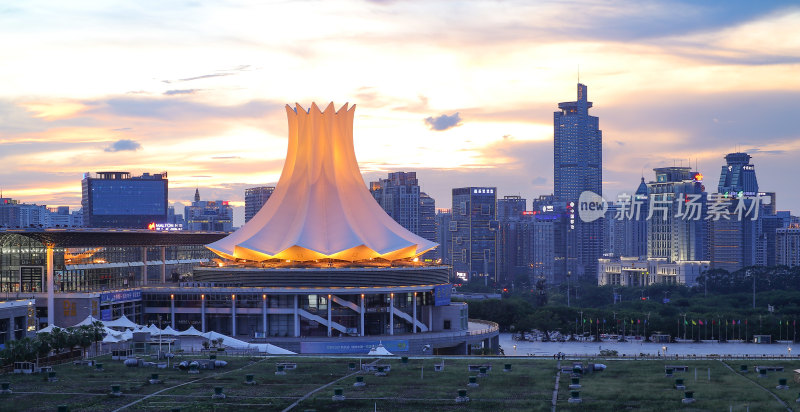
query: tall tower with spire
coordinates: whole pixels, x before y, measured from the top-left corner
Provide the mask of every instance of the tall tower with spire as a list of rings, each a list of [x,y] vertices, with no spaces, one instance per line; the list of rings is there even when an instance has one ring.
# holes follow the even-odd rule
[[[200,200],[199,188],[196,188],[195,194],[194,197],[194,202],[199,202]]]
[[[554,196],[557,201],[565,203],[571,216],[566,238],[567,262],[567,276],[596,278],[597,268],[597,259],[601,256],[603,237],[603,224],[598,220],[591,222],[582,222],[576,210],[581,193],[589,191],[602,196],[602,132],[599,128],[599,118],[589,115],[588,111],[592,106],[592,102],[588,101],[586,84],[577,83],[577,101],[558,103],[559,111],[554,112]]]

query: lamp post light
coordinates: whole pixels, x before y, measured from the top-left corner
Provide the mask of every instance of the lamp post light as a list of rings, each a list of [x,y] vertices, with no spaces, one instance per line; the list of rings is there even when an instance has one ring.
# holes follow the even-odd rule
[[[792,349],[791,347],[787,347],[788,357],[791,358],[791,353]]]
[[[515,344],[514,343],[513,348],[516,355],[516,353],[517,345]]]
[[[662,350],[665,358],[667,357],[667,348],[666,346],[662,346]]]

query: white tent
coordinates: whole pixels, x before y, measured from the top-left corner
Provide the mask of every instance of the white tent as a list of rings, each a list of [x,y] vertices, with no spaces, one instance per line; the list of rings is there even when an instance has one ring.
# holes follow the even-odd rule
[[[131,340],[133,337],[133,333],[131,330],[127,330],[121,334],[118,338],[121,340],[119,341],[124,341]]]
[[[382,344],[381,342],[377,347],[373,347],[369,352],[368,355],[371,356],[389,356],[394,355],[388,351]]]
[[[54,325],[48,325],[48,326],[37,331],[36,333],[48,333],[52,332],[54,328],[65,329]]]
[[[162,336],[163,335],[167,335],[174,336],[179,334],[178,331],[177,331],[170,326],[168,326],[161,331]]]
[[[295,354],[295,353],[271,344],[252,344],[212,331],[199,335],[210,340],[223,338],[223,345],[236,349],[255,349],[260,352],[264,352],[268,354]]]
[[[178,333],[179,336],[201,336],[204,334],[192,326],[189,327],[189,328],[183,331],[179,332]]]
[[[353,143],[353,122],[355,106],[350,107],[346,104],[337,112],[332,102],[323,112],[314,103],[308,111],[298,105],[294,108],[286,106],[289,123],[288,149],[283,171],[276,187],[268,202],[249,222],[232,234],[206,247],[227,259],[241,258],[250,260],[281,259],[303,261],[329,258],[352,261],[380,258],[391,260],[415,257],[438,245],[411,232],[391,218],[374,199],[363,180],[355,155]]]
[[[103,338],[102,343],[116,343],[120,342],[120,339],[117,338],[110,334],[108,334]]]
[[[89,316],[74,326],[75,327],[86,326],[90,326],[95,322],[99,322],[104,323],[99,319],[95,318],[90,315]]]
[[[143,332],[150,332],[152,336],[153,335],[158,335],[162,333],[161,329],[160,329],[156,326],[153,324],[150,325],[150,326],[141,330]]]
[[[129,319],[123,314],[121,317],[115,320],[109,321],[105,321],[103,322],[106,327],[131,328],[136,328],[138,325]]]
[[[105,328],[104,326],[104,331],[107,335],[108,336],[112,336],[117,337],[121,336],[124,332],[122,331],[118,331],[110,328],[106,326]]]

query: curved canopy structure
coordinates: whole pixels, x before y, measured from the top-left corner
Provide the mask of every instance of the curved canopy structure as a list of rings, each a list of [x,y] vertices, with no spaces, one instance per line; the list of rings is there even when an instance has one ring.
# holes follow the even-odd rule
[[[314,103],[307,112],[299,104],[294,108],[286,105],[289,127],[289,138],[287,156],[277,187],[265,205],[248,223],[232,234],[206,246],[224,258],[257,261],[276,259],[303,261],[321,259],[356,261],[377,258],[392,260],[414,257],[434,248],[437,244],[412,233],[397,223],[382,209],[369,192],[359,170],[355,155],[352,136],[355,105],[349,108],[346,103],[337,113],[332,102],[323,113]]]

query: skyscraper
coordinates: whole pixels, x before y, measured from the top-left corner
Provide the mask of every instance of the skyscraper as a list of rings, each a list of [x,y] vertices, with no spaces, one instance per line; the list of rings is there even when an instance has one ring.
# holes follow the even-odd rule
[[[437,237],[436,230],[436,211],[435,200],[424,192],[421,192],[419,196],[419,232],[417,234],[425,239],[435,242]],[[437,254],[435,249],[427,252],[421,256],[424,259],[435,259]]]
[[[718,193],[731,195],[756,196],[759,188],[754,167],[750,162],[751,156],[746,153],[730,153],[725,156],[726,165],[722,166],[718,189]]]
[[[420,189],[415,172],[395,172],[389,174],[387,179],[379,179],[378,181],[370,183],[370,191],[378,203],[386,212],[390,216],[398,223],[405,228],[415,234],[420,235],[420,209]]]
[[[257,187],[247,188],[245,191],[245,223],[249,222],[261,209],[275,190],[275,186],[261,186]]]
[[[648,194],[653,198],[651,204],[653,208],[650,212],[647,222],[648,248],[648,259],[660,259],[668,262],[691,261],[706,261],[706,217],[707,209],[706,194],[703,189],[703,175],[697,172],[692,172],[690,167],[665,167],[655,169],[656,181],[648,183]]]
[[[155,174],[145,173],[140,176],[133,176],[128,172],[98,172],[94,178],[90,173],[85,173],[82,182],[82,202],[84,226],[93,227],[128,228],[145,229],[149,223],[166,223],[168,203],[168,184],[167,173]]]
[[[533,274],[532,265],[533,216],[532,212],[525,212],[527,200],[519,196],[504,196],[504,199],[497,199],[498,230],[497,235],[498,274],[501,284],[507,285],[512,284],[518,275],[525,275],[530,278]]]
[[[451,234],[451,260],[456,277],[466,280],[481,278],[485,281],[497,281],[497,252],[496,187],[465,187],[452,189],[452,218],[450,222]]]
[[[554,195],[557,201],[565,202],[574,211],[578,204],[581,193],[587,190],[602,196],[602,132],[599,128],[599,119],[588,114],[593,102],[587,101],[587,87],[579,83],[577,87],[577,100],[572,102],[563,102],[558,104],[559,111],[554,113]],[[575,258],[567,259],[567,276],[585,276],[596,277],[597,259],[601,256],[603,237],[602,221],[584,222],[576,217],[574,225],[572,220],[566,237],[568,253],[573,253]]]

